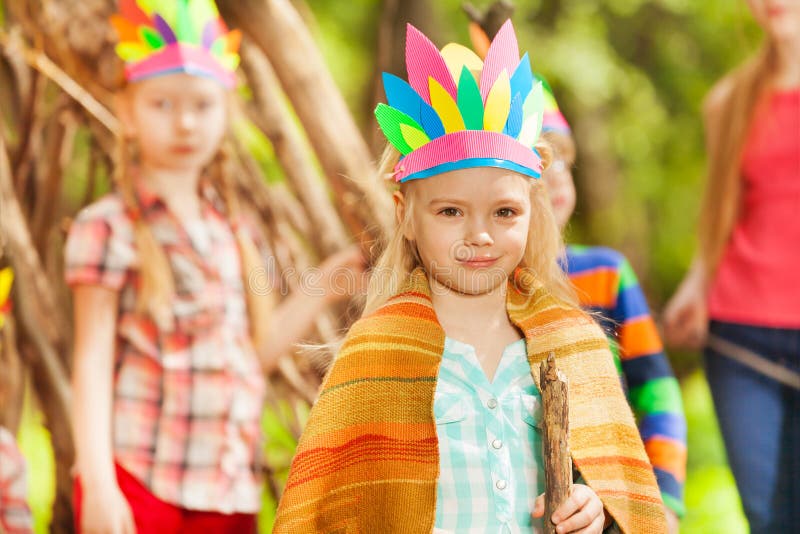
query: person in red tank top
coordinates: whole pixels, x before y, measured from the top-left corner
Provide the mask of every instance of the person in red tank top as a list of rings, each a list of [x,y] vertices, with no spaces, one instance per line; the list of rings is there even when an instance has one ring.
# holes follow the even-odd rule
[[[753,534],[795,532],[800,520],[800,355],[800,193],[800,2],[793,0],[747,0],[752,13],[766,35],[763,47],[755,56],[717,83],[710,93],[704,107],[709,174],[699,227],[699,248],[687,275],[664,311],[665,341],[675,347],[704,348],[707,376],[731,466]]]

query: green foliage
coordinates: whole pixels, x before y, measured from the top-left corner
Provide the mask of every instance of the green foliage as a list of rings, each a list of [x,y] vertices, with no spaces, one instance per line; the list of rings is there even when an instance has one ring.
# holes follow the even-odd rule
[[[291,427],[302,428],[306,423],[309,410],[308,406],[298,402],[296,412],[288,402],[281,400],[266,409],[262,418],[262,429],[266,438],[266,442],[264,452],[265,460],[274,470],[275,478],[281,490],[285,484],[291,462],[297,445],[297,441],[291,431]],[[263,534],[271,533],[274,521],[277,504],[268,491],[264,493],[263,505],[259,518],[259,532]]]
[[[55,497],[55,460],[49,432],[45,427],[43,414],[35,407],[30,388],[26,393],[24,406],[19,430],[16,437],[18,445],[26,461],[28,470],[27,474],[28,488],[28,502],[34,517],[34,531],[38,534],[46,534],[49,530],[53,510],[52,509]]]

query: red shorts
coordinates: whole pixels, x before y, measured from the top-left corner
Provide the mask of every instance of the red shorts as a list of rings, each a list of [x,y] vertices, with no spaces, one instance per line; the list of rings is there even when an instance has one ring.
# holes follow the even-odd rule
[[[255,514],[228,514],[189,510],[165,502],[155,497],[138,479],[116,464],[116,476],[120,489],[130,505],[136,528],[138,534],[177,534],[181,533],[238,534],[255,534],[257,527],[257,520]],[[76,525],[76,532],[80,532],[81,518],[82,490],[80,479],[76,477],[74,483],[74,514]]]

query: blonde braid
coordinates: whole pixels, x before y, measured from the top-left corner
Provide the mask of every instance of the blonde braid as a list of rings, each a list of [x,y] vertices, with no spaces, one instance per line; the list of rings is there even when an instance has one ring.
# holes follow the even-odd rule
[[[242,209],[240,200],[230,167],[231,151],[230,145],[224,142],[211,165],[212,169],[212,176],[226,206],[229,222],[233,230],[240,256],[242,279],[246,302],[251,333],[255,347],[260,352],[265,348],[269,335],[269,331],[273,302],[272,295],[261,288],[256,288],[251,282],[251,277],[264,267],[263,261],[252,237],[242,223]]]
[[[125,137],[120,137],[117,141],[116,163],[114,177],[127,212],[133,223],[134,241],[138,256],[140,284],[138,292],[136,307],[137,312],[149,315],[161,329],[169,330],[173,329],[174,321],[170,304],[175,292],[174,276],[166,253],[145,221],[135,193],[135,189],[130,170],[130,163],[132,159],[130,143]]]

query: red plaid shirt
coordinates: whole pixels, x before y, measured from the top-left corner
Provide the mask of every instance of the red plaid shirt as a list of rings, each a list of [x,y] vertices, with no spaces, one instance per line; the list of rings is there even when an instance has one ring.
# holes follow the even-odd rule
[[[144,484],[158,498],[184,508],[229,513],[253,513],[259,511],[261,483],[257,461],[261,444],[260,421],[265,391],[264,378],[250,336],[237,246],[230,226],[211,187],[201,188],[203,217],[200,232],[190,234],[160,199],[140,184],[138,191],[142,216],[166,252],[174,274],[176,293],[171,309],[176,323],[173,331],[161,331],[151,319],[135,311],[139,278],[132,223],[118,194],[109,194],[81,211],[72,225],[66,247],[66,282],[71,286],[84,284],[104,286],[120,292],[113,398],[113,443],[115,460]]]
[[[27,502],[26,464],[13,436],[6,428],[0,426],[0,531],[9,534],[27,534],[33,532],[33,522],[31,512]]]

